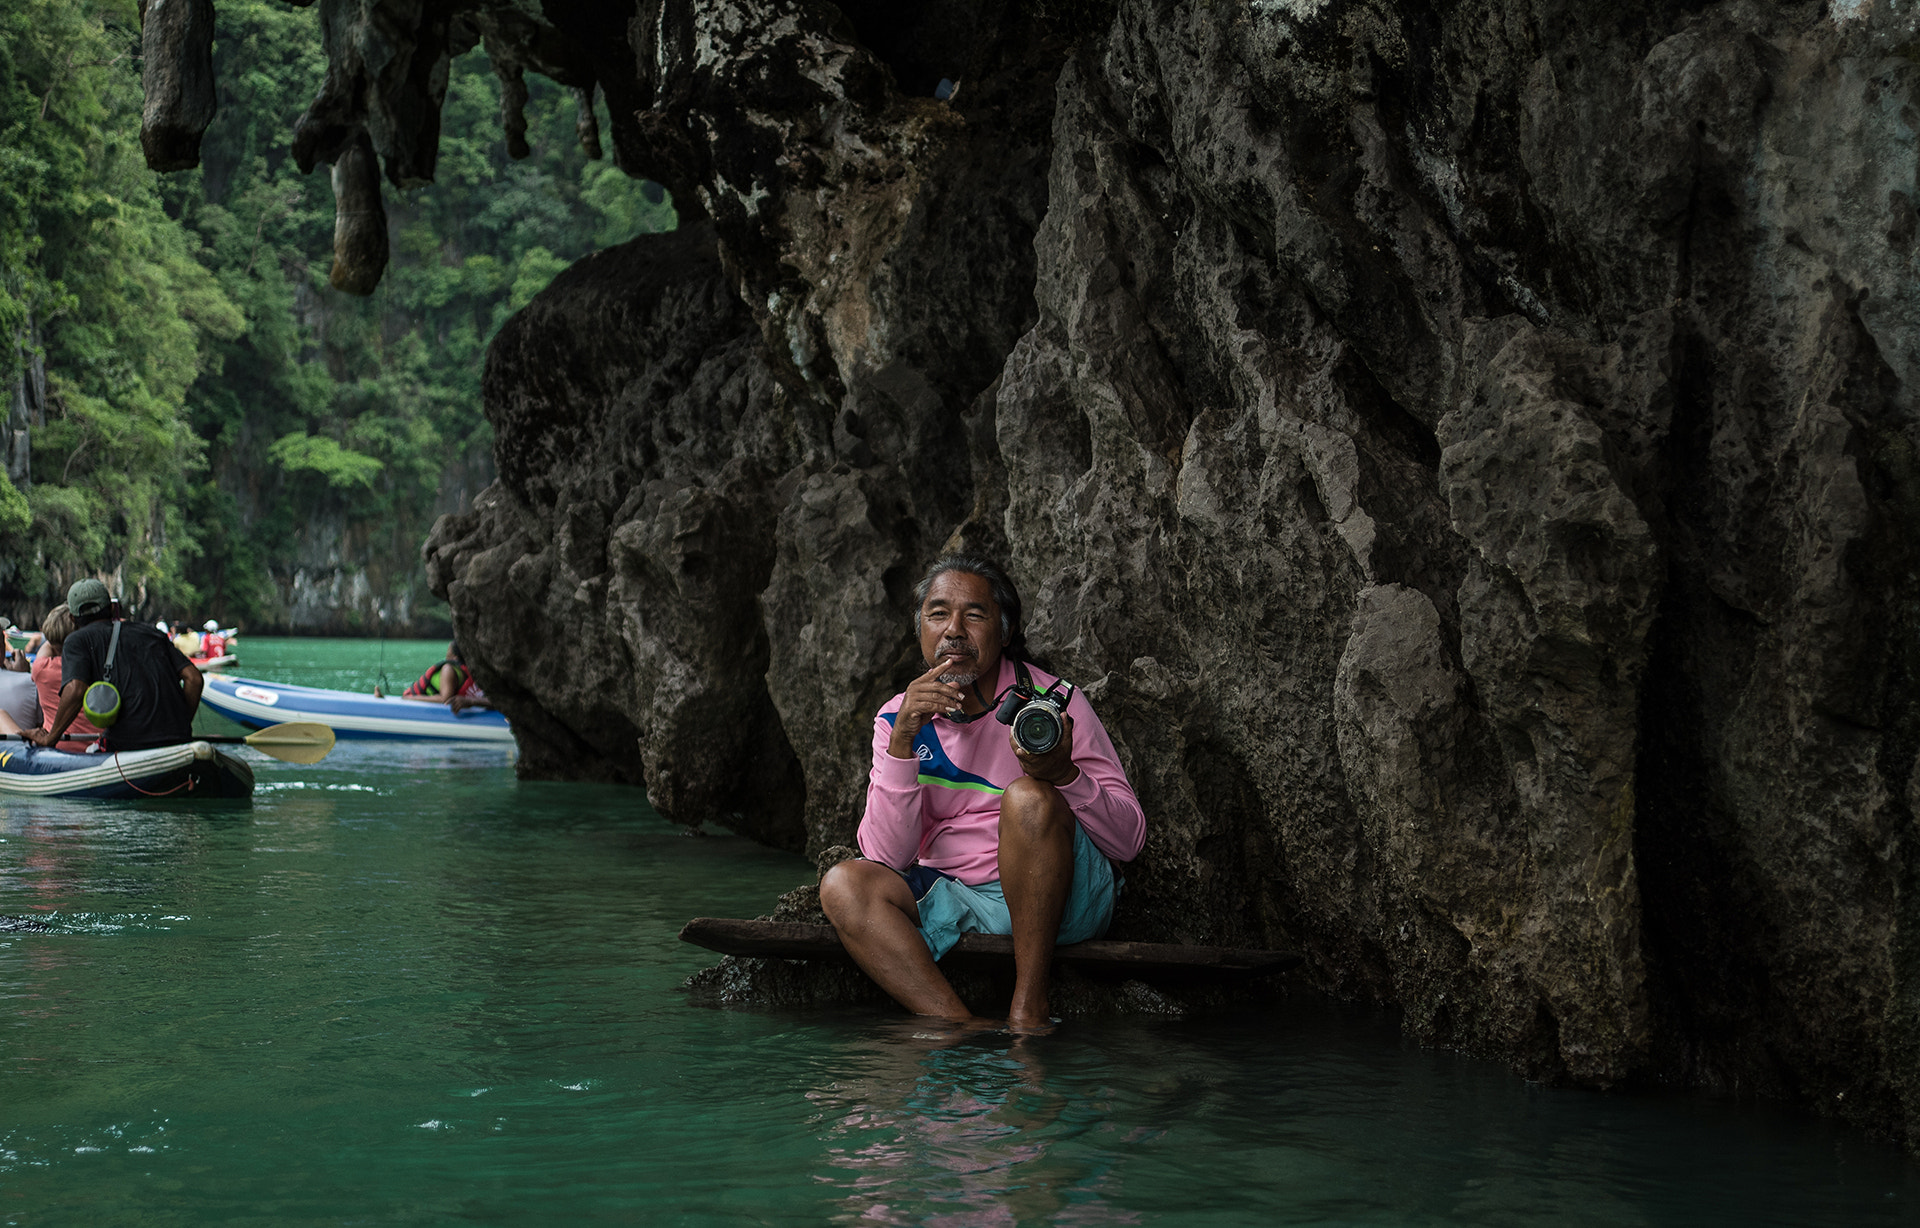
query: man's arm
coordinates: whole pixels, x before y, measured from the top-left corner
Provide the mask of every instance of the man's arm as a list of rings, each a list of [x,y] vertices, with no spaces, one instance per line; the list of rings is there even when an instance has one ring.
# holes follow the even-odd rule
[[[189,722],[197,712],[204,686],[204,677],[198,668],[190,663],[181,673],[184,693],[188,708]]]
[[[86,685],[83,681],[76,680],[65,684],[60,693],[60,704],[49,727],[28,732],[26,737],[38,746],[50,747],[59,741],[79,714]]]
[[[65,640],[61,659],[62,681],[57,709],[46,729],[29,734],[30,739],[40,746],[51,746],[60,740],[80,713],[85,690],[97,676],[96,661],[88,645],[88,637],[77,630]]]
[[[953,667],[945,656],[909,685],[891,722],[883,715],[876,717],[867,805],[856,839],[865,857],[904,870],[916,858],[923,833],[923,813],[915,739],[920,730],[939,713],[960,709],[965,701],[960,687],[939,681],[939,676]]]
[[[1113,743],[1082,692],[1076,691],[1068,706],[1069,736],[1062,743],[1070,752],[1070,766],[1078,769],[1078,774],[1055,785],[1077,820],[1102,853],[1115,861],[1128,862],[1138,855],[1145,842],[1145,815],[1120,763]],[[1021,755],[1024,766],[1030,757],[1042,762],[1053,757],[1032,757]]]
[[[909,684],[896,715],[888,745],[888,753],[897,759],[915,758],[914,741],[921,728],[938,714],[958,710],[965,703],[961,687],[940,681],[939,676],[952,668],[949,658],[942,656],[927,672]]]
[[[857,833],[856,842],[866,858],[903,870],[916,858],[922,836],[923,818],[921,790],[918,781],[920,763],[909,746],[909,758],[900,758],[890,754],[890,745],[897,723],[876,716],[866,808]]]

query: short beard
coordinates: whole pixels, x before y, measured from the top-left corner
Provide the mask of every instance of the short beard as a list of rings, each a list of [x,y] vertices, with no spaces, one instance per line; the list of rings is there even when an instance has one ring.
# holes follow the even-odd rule
[[[977,657],[966,658],[966,664],[959,669],[939,676],[939,680],[942,684],[965,687],[973,685],[981,676],[978,667]],[[949,655],[942,649],[941,656]],[[969,671],[968,666],[972,667]]]

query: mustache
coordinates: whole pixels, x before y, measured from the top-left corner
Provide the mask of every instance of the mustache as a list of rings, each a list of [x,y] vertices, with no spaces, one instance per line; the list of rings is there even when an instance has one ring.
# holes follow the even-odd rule
[[[941,657],[958,657],[972,659],[977,657],[977,652],[971,645],[963,642],[944,643],[939,647],[937,655]]]

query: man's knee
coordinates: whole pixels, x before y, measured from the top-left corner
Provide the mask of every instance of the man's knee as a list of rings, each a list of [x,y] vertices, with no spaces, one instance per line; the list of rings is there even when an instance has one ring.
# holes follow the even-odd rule
[[[820,900],[822,908],[830,920],[845,915],[848,908],[858,901],[858,873],[851,869],[858,862],[850,860],[841,862],[829,868],[822,877],[820,885]]]
[[[820,886],[822,911],[837,924],[853,916],[861,908],[883,900],[889,887],[901,881],[898,875],[879,863],[855,859],[837,863],[823,875]]]
[[[1029,840],[1047,840],[1071,836],[1074,822],[1071,810],[1054,786],[1024,775],[1012,782],[1003,793],[1000,808],[1000,832],[1003,845],[1013,835]]]

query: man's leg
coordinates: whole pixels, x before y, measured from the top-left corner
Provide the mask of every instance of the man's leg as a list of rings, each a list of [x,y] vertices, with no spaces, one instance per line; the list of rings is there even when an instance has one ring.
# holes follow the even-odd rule
[[[906,1009],[915,1014],[962,1020],[973,1018],[938,968],[918,928],[919,912],[904,878],[883,864],[850,859],[831,868],[821,881],[821,905],[849,953],[865,973]]]
[[[1041,1030],[1050,1025],[1047,991],[1055,943],[1074,874],[1074,836],[1077,825],[1070,808],[1052,785],[1023,776],[1008,787],[1002,797],[999,836],[1000,884],[1011,919],[1016,969],[1015,987],[1008,1022],[1014,1030]]]

